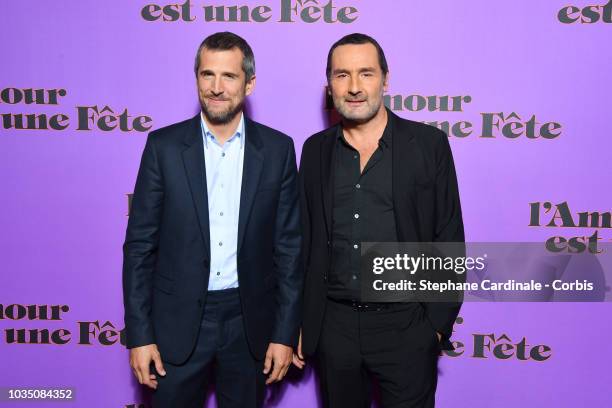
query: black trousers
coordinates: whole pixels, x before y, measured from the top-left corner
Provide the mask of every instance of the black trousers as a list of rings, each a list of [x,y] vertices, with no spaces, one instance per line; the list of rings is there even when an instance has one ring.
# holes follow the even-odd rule
[[[164,361],[166,376],[158,376],[158,388],[154,391],[152,399],[154,408],[188,408],[202,408],[205,401],[206,391],[213,376],[215,381],[215,394],[219,408],[253,408],[262,406],[265,392],[265,376],[263,372],[263,361],[256,361],[250,353],[245,333],[238,289],[208,292],[203,318],[195,350],[184,365],[174,365]]]
[[[348,305],[328,300],[317,356],[324,407],[332,408],[369,408],[371,404],[371,375],[377,380],[380,389],[382,408],[434,407],[437,381],[437,362],[440,351],[436,332],[425,317],[423,307],[416,303],[390,304],[380,310],[360,311]]]

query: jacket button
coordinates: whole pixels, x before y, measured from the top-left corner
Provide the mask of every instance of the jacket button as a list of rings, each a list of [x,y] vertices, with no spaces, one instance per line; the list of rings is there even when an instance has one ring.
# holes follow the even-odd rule
[[[208,259],[207,259],[205,260],[204,261],[204,265],[207,269],[210,265],[210,263]]]
[[[202,307],[202,300],[200,299],[198,299],[197,303],[198,301],[198,307]]]
[[[332,244],[331,243],[330,241],[327,241],[327,245],[328,247]]]

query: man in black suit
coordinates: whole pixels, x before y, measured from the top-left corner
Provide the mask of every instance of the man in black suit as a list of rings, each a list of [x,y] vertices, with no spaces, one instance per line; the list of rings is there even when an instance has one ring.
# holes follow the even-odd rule
[[[434,405],[437,380],[437,359],[441,349],[453,348],[449,339],[461,303],[367,303],[361,301],[360,259],[362,242],[463,242],[464,235],[456,175],[447,135],[435,128],[400,118],[383,106],[383,95],[388,85],[388,67],[383,51],[374,38],[361,34],[351,34],[337,41],[329,51],[327,65],[328,90],[342,119],[340,123],[309,138],[303,146],[300,169],[302,229],[306,270],[302,332],[298,349],[293,358],[294,364],[301,368],[304,364],[302,351],[308,356],[316,353],[325,407],[370,407],[370,374],[377,378],[380,387],[383,407],[430,407]]]
[[[124,247],[123,281],[127,346],[130,350],[130,364],[139,382],[153,388],[153,406],[158,407],[203,407],[207,383],[213,374],[216,380],[216,397],[220,407],[255,407],[263,404],[264,384],[281,380],[291,364],[292,350],[298,339],[302,289],[301,244],[296,161],[292,138],[243,116],[244,99],[253,91],[255,83],[254,53],[243,38],[228,32],[212,34],[202,42],[196,55],[195,70],[201,113],[190,119],[152,132],[146,142],[134,192]]]

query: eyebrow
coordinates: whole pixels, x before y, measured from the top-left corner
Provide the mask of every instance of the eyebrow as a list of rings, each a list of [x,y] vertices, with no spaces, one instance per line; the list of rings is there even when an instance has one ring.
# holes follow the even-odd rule
[[[227,75],[231,77],[238,78],[240,75],[230,71],[221,72],[221,75]],[[200,72],[200,74],[214,74],[214,72],[212,70],[208,69],[202,69]]]
[[[358,73],[370,72],[374,72],[377,70],[373,67],[363,67],[358,69]],[[346,69],[334,69],[332,72],[333,75],[335,75],[343,73],[350,73],[350,71]]]

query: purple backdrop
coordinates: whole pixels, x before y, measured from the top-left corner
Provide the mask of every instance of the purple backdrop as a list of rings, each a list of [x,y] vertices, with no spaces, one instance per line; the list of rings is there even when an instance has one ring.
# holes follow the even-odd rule
[[[127,353],[115,333],[122,329],[121,248],[127,220],[128,196],[132,191],[146,134],[139,126],[158,128],[194,115],[198,109],[192,59],[201,40],[214,31],[231,30],[245,37],[253,47],[257,63],[257,86],[249,104],[251,117],[293,136],[298,153],[305,138],[326,126],[328,113],[325,109],[325,59],[329,46],[344,33],[363,32],[376,37],[386,51],[391,73],[388,103],[403,117],[421,121],[448,121],[459,181],[468,241],[545,241],[552,237],[596,236],[608,242],[611,237],[609,225],[596,228],[549,226],[556,205],[566,203],[572,213],[610,210],[610,103],[612,55],[608,6],[581,10],[592,2],[574,0],[576,8],[566,9],[568,0],[532,1],[437,1],[295,0],[261,0],[251,1],[191,0],[165,10],[147,5],[154,0],[54,1],[3,1],[0,29],[2,40],[0,124],[0,242],[2,278],[0,289],[0,387],[75,387],[76,407],[124,407],[146,401],[130,372]],[[453,339],[463,344],[461,356],[442,356],[437,402],[442,407],[473,407],[610,406],[611,362],[606,340],[612,335],[611,304],[480,303],[464,305]],[[314,377],[309,370],[304,376],[296,375],[273,393],[269,407],[317,407]],[[248,22],[206,21],[206,6],[246,5],[253,11]],[[18,318],[26,305],[68,305],[58,320]],[[55,333],[54,344],[17,344],[11,341],[20,329],[46,329]],[[86,117],[95,114],[90,105],[118,116],[127,109],[131,121],[141,115],[135,130],[121,131],[120,120],[102,119],[101,128]],[[18,129],[20,115],[45,114],[64,130]],[[55,104],[29,103],[27,89],[65,90]],[[530,208],[552,202],[551,212],[540,211],[540,221],[533,225]],[[529,356],[531,348],[547,345],[546,359],[538,362]],[[463,102],[439,111],[446,95]],[[97,321],[102,331],[87,323]],[[156,1],[160,8],[171,3]]]

